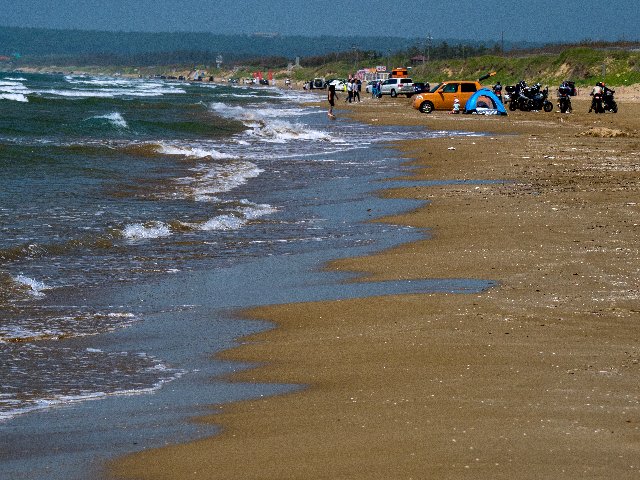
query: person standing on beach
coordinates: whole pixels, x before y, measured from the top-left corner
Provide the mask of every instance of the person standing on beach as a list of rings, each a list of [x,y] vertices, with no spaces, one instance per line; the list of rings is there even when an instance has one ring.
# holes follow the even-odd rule
[[[353,82],[354,98],[354,102],[355,102],[357,97],[357,101],[360,102],[361,80],[360,82],[359,78],[358,80],[354,79]]]
[[[347,101],[350,103],[351,103],[353,98],[353,84],[351,80],[348,80],[346,85],[347,93],[347,97],[345,100],[346,103]]]
[[[336,99],[338,98],[336,93],[335,86],[336,85],[329,85],[328,91],[328,95],[327,99],[329,103],[330,107],[329,105],[328,116],[331,118],[335,118],[335,115],[333,113],[333,109],[335,102]]]

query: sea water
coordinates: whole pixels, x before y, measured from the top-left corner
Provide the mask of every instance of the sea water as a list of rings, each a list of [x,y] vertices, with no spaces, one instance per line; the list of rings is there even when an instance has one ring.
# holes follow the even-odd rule
[[[371,193],[387,184],[379,182],[407,172],[385,143],[395,140],[453,134],[398,127],[374,127],[346,121],[329,122],[325,110],[304,103],[319,99],[310,93],[269,88],[91,76],[0,73],[0,428],[18,444],[41,424],[56,425],[41,442],[50,443],[61,430],[91,430],[108,411],[128,411],[132,417],[143,418],[139,395],[165,405],[201,406],[249,396],[275,393],[279,388],[260,385],[220,386],[209,379],[239,367],[211,361],[211,353],[232,346],[239,335],[266,327],[248,322],[240,327],[231,310],[254,305],[424,291],[479,291],[492,283],[467,279],[408,283],[341,284],[348,276],[321,270],[330,258],[364,253],[424,237],[425,231],[366,222],[375,217],[419,206],[418,202],[381,200]],[[111,452],[104,444],[114,426],[106,422],[102,440],[84,439],[105,456],[138,448],[113,440]],[[140,426],[146,446],[181,439],[177,432],[151,433]]]

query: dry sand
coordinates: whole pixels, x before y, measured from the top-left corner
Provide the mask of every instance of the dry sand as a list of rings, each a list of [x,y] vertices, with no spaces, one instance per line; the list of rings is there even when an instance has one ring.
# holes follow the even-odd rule
[[[505,179],[505,183],[412,187],[384,194],[430,200],[425,208],[381,221],[430,229],[433,238],[367,257],[337,261],[327,267],[363,271],[368,279],[467,277],[497,280],[500,286],[478,295],[433,294],[381,297],[359,300],[276,306],[250,311],[251,316],[276,321],[279,328],[250,338],[243,347],[223,353],[224,358],[261,362],[265,366],[233,376],[240,381],[300,383],[310,387],[299,393],[229,405],[202,421],[219,423],[225,430],[215,438],[138,453],[112,463],[113,478],[158,479],[428,479],[640,479],[640,187],[640,103],[621,103],[620,114],[587,115],[587,100],[574,100],[574,114],[513,112],[506,118],[417,113],[405,99],[368,100],[352,107],[350,115],[362,121],[427,125],[432,129],[492,132],[490,136],[408,141],[397,145],[416,168],[415,179]]]

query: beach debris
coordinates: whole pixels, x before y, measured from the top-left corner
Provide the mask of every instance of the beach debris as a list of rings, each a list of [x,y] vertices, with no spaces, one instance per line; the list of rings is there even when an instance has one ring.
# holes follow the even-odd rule
[[[622,130],[617,129],[613,129],[605,127],[591,127],[585,131],[579,133],[575,136],[586,136],[604,138],[629,137],[629,133]]]
[[[448,150],[456,150],[455,147],[448,147]]]

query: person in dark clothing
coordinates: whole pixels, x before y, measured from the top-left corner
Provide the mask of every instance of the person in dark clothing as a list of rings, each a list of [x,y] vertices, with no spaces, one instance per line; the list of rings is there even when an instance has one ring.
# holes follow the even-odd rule
[[[354,85],[352,80],[348,80],[346,84],[347,96],[347,97],[344,102],[348,102],[351,103],[353,99],[353,89]]]
[[[502,92],[502,86],[500,82],[498,81],[493,87],[493,93],[499,98],[501,102],[503,101]]]
[[[335,118],[335,115],[333,113],[333,108],[335,104],[335,100],[338,98],[336,93],[335,86],[336,85],[329,85],[327,99],[329,103],[329,107],[328,114],[329,118]]]

